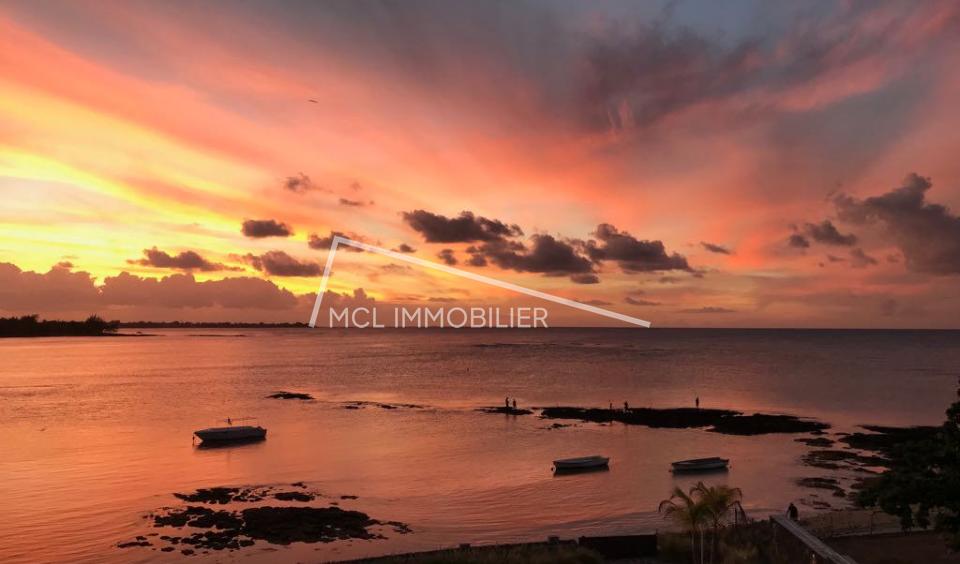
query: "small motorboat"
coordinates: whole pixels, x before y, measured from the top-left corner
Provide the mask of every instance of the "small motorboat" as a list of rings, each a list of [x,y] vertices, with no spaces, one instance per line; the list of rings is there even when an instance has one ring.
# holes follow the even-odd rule
[[[676,473],[679,472],[697,472],[719,470],[727,469],[730,460],[718,457],[709,457],[707,458],[694,459],[672,462],[672,471]]]
[[[553,460],[555,472],[584,471],[602,469],[608,467],[609,457],[605,457],[597,455],[591,456]]]
[[[213,427],[194,431],[194,435],[199,438],[206,444],[214,443],[237,442],[251,442],[265,439],[267,430],[261,426],[241,425],[234,425],[232,424],[235,419],[226,419],[229,426],[223,427]]]

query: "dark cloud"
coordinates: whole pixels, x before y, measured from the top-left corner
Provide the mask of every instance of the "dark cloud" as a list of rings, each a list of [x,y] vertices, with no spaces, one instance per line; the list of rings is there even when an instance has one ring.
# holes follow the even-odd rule
[[[344,206],[353,207],[361,207],[374,204],[374,200],[353,200],[341,197],[339,200],[339,204]]]
[[[406,253],[412,253],[416,252],[416,249],[405,243],[401,243],[397,248],[391,249],[395,252]]]
[[[911,173],[906,178],[901,186],[882,195],[860,199],[844,194],[837,196],[834,202],[841,220],[860,225],[879,225],[888,237],[892,239],[902,252],[907,267],[912,271],[939,275],[960,274],[960,218],[943,205],[932,203],[926,200],[926,193],[933,186],[930,179]]]
[[[323,270],[319,264],[311,262],[302,262],[282,251],[274,250],[258,255],[248,254],[244,257],[247,262],[256,269],[269,275],[291,277],[302,277],[319,276]]]
[[[706,307],[685,309],[679,310],[680,313],[703,314],[714,314],[733,313],[736,311],[734,310],[721,307],[707,306]]]
[[[591,130],[620,130],[646,127],[673,113],[705,101],[729,98],[746,89],[751,78],[758,73],[756,66],[749,63],[759,56],[757,43],[749,39],[727,48],[687,30],[672,33],[658,26],[642,26],[627,34],[611,32],[594,41],[586,56],[585,75],[581,80],[580,113],[585,126]]]
[[[842,246],[853,246],[857,241],[857,237],[853,234],[842,235],[839,231],[829,220],[825,220],[818,224],[806,223],[804,227],[804,233],[815,241],[824,244]]]
[[[146,258],[126,261],[130,264],[160,268],[166,268],[182,270],[207,272],[225,270],[243,270],[238,268],[230,267],[220,263],[211,262],[192,250],[183,251],[173,256],[154,247],[142,250]]]
[[[63,268],[54,268],[46,273],[23,271],[13,264],[0,263],[0,310],[20,314],[39,312],[56,312],[60,315],[76,312],[83,316],[112,307],[167,308],[190,308],[215,307],[278,310],[295,308],[298,304],[297,298],[289,291],[279,288],[271,282],[260,278],[240,277],[198,282],[191,274],[175,274],[158,279],[141,277],[125,272],[105,278],[100,287],[88,272],[72,272]]]
[[[478,216],[468,211],[463,211],[457,218],[449,218],[423,210],[402,213],[404,221],[423,236],[425,241],[439,243],[474,242],[490,242],[523,235],[522,231],[518,225],[509,225],[498,220],[493,220]]]
[[[258,278],[240,277],[198,282],[190,274],[177,274],[158,279],[142,278],[123,272],[116,276],[106,278],[101,289],[103,302],[110,305],[182,308],[220,307],[233,308],[286,309],[296,307],[297,299],[291,292],[277,287],[272,282]]]
[[[325,191],[321,187],[314,185],[309,176],[299,172],[297,175],[287,177],[282,184],[284,188],[289,191],[300,194],[316,190]]]
[[[957,10],[934,2],[922,9],[910,3],[875,2],[838,5],[801,14],[796,11],[776,9],[753,13],[748,17],[766,21],[764,33],[732,34],[708,34],[687,25],[674,23],[671,13],[639,25],[618,21],[602,27],[586,43],[586,54],[575,51],[581,75],[570,81],[579,90],[572,113],[585,130],[599,132],[641,131],[672,117],[701,110],[698,126],[705,119],[719,118],[727,125],[774,117],[803,119],[820,108],[797,108],[792,99],[799,93],[807,95],[831,77],[857,75],[862,68],[910,57],[915,65],[885,64],[886,73],[898,77],[930,64],[930,47],[945,38],[951,47],[957,20]],[[888,119],[893,120],[889,99],[865,100],[861,89],[835,93],[838,102],[852,99],[875,115],[886,110]],[[896,26],[922,25],[935,20],[949,23],[926,27],[922,40],[889,32]],[[826,134],[821,143],[825,145],[832,141]],[[775,24],[765,18],[779,18]]]
[[[879,263],[875,258],[868,255],[860,248],[855,248],[850,251],[851,261],[851,265],[855,268],[864,268],[870,266],[876,265]]]
[[[456,258],[452,249],[442,249],[437,255],[444,263],[450,266],[456,265],[458,262]]]
[[[686,258],[676,253],[668,255],[662,242],[657,240],[638,240],[630,234],[609,224],[599,224],[594,234],[601,243],[591,240],[586,243],[586,250],[591,259],[596,262],[609,260],[617,263],[623,271],[628,273],[666,271],[671,270],[691,270]]]
[[[633,305],[642,306],[658,306],[662,304],[659,302],[651,301],[642,299],[634,298],[630,296],[626,296],[624,299],[625,303]]]
[[[338,231],[331,231],[329,235],[322,237],[312,232],[308,238],[308,244],[309,248],[317,250],[329,250],[332,245],[334,237],[338,236],[366,243],[368,241],[364,237],[354,233],[346,233]],[[363,250],[350,245],[340,245],[337,250],[346,250],[352,252],[363,252]]]
[[[706,250],[710,252],[720,254],[731,255],[732,251],[723,246],[707,242],[701,241],[700,245]]]
[[[485,267],[488,263],[486,259],[480,251],[480,250],[475,247],[471,247],[467,249],[470,257],[467,262],[468,266],[481,267]]]
[[[39,273],[31,271],[23,271],[12,263],[0,263],[0,310],[24,314],[61,310],[87,310],[88,314],[100,304],[99,293],[90,274],[86,272],[73,272],[65,268],[52,268],[48,273]]]
[[[75,266],[72,262],[64,260],[59,262],[55,265],[58,268],[68,269],[68,270],[73,268]]]
[[[802,235],[798,233],[794,233],[788,237],[787,242],[788,246],[799,249],[805,249],[810,247],[810,243],[807,238]]]
[[[484,243],[477,248],[477,252],[500,268],[523,272],[540,273],[555,276],[593,273],[593,265],[590,260],[579,254],[571,243],[559,240],[548,234],[536,234],[531,237],[532,249],[527,249],[521,242],[500,240]]]
[[[411,266],[394,264],[390,264],[382,265],[379,268],[381,271],[394,274],[405,274],[410,272],[413,270]]]
[[[570,276],[570,280],[575,283],[580,284],[597,284],[600,282],[600,278],[596,274],[592,273],[581,273],[579,274],[573,274]]]
[[[287,237],[293,234],[292,230],[287,224],[270,219],[264,220],[245,220],[242,225],[242,231],[245,236],[253,238],[278,237]]]
[[[598,299],[591,299],[587,300],[575,300],[579,303],[594,306],[608,306],[613,304],[611,302]]]
[[[844,258],[829,254],[825,256],[827,260],[832,263],[843,262],[847,260]]]

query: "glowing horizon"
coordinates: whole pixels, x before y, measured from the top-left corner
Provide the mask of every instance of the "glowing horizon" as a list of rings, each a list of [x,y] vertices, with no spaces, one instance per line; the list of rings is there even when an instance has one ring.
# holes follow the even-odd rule
[[[126,2],[8,3],[0,8],[0,312],[74,318],[93,313],[116,319],[307,321],[325,257],[323,241],[338,233],[415,256],[670,326],[791,327],[959,327],[960,165],[956,164],[960,54],[960,10],[953,3],[787,6],[734,5],[723,9],[708,3],[520,3],[500,8],[480,3],[427,3],[395,12],[370,1],[333,6],[312,3],[176,5]],[[394,304],[443,299],[501,302],[505,296],[439,276],[415,275],[365,253],[341,253],[331,290]],[[237,300],[213,298],[213,288],[230,288]]]

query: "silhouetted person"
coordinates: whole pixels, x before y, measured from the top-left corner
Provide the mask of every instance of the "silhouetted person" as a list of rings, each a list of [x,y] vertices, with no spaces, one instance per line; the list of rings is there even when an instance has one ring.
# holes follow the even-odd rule
[[[613,409],[613,405],[611,401],[609,404],[609,410],[612,412],[614,408]]]
[[[696,397],[695,401],[695,405],[698,410],[700,406],[700,401],[699,397]]]
[[[232,425],[232,418],[228,418],[227,421],[228,425]]]
[[[625,401],[624,404],[624,412],[629,411],[629,405],[627,401]]]
[[[515,411],[517,408],[517,403],[515,397],[512,402],[512,407]]]
[[[505,397],[505,408],[509,408],[510,406],[509,397]]]
[[[798,508],[791,502],[787,509],[787,516],[792,520],[797,521],[799,516]]]

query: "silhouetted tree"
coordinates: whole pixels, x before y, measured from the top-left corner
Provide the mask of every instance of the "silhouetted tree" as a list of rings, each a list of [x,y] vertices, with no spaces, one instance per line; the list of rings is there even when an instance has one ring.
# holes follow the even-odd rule
[[[0,337],[28,337],[51,336],[98,336],[114,332],[119,328],[119,321],[108,322],[94,314],[83,321],[39,320],[38,315],[34,314],[18,317],[0,318]]]
[[[917,527],[925,529],[931,526],[949,535],[949,544],[953,550],[960,550],[960,401],[952,404],[946,412],[947,419],[937,432],[928,437],[907,441],[891,449],[889,469],[859,494],[858,501],[865,506],[877,506],[885,512],[899,517],[901,525],[905,530]]]

